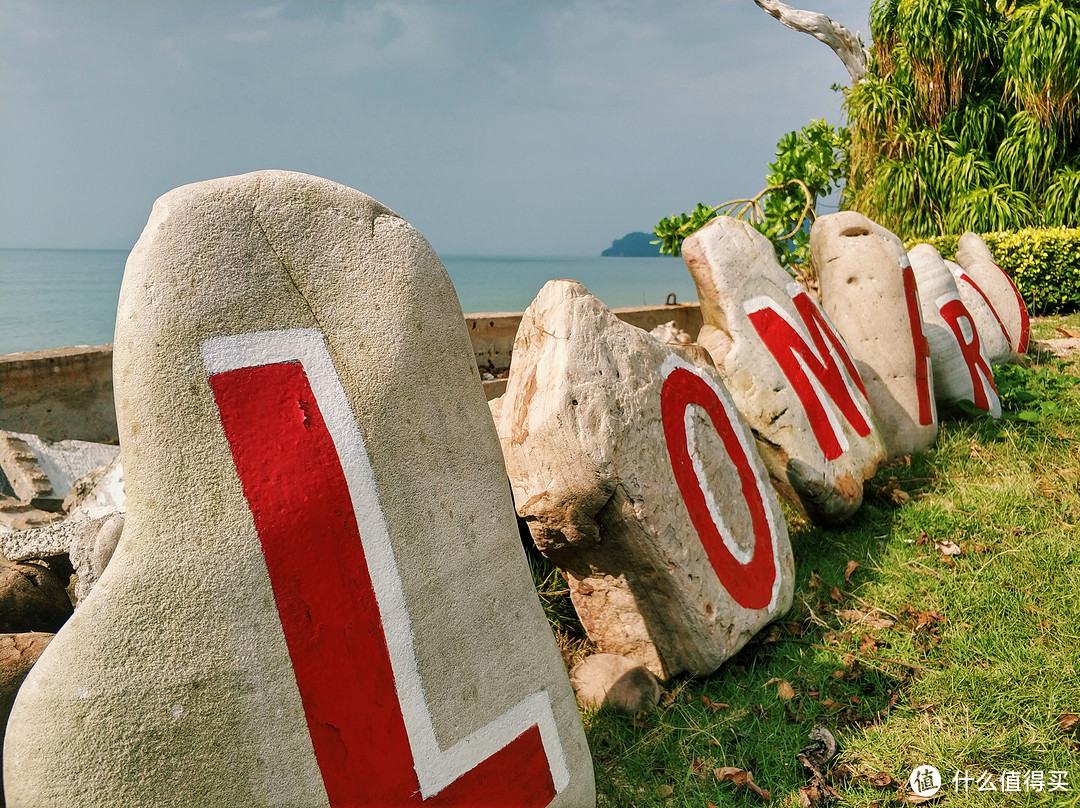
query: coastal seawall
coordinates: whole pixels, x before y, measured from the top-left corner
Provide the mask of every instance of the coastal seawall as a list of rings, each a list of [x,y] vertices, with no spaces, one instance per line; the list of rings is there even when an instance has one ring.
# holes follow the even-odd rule
[[[112,346],[80,346],[12,354],[0,356],[0,429],[35,434],[49,441],[73,439],[107,443],[117,442],[112,379]]]
[[[112,345],[71,347],[19,353],[0,356],[0,429],[36,434],[47,440],[73,439],[109,443],[117,442],[112,380]],[[509,367],[514,339],[523,313],[498,312],[469,314],[465,319],[479,370],[495,375]],[[679,328],[696,337],[702,322],[699,304],[681,304],[619,308],[612,310],[621,320],[646,330],[671,321]],[[501,395],[505,387],[505,379],[494,379],[483,382],[489,399]]]

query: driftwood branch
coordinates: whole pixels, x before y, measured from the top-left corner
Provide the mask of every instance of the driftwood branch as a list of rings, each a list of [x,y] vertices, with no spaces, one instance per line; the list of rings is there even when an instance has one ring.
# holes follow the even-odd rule
[[[867,53],[860,39],[848,29],[822,13],[796,9],[778,0],[755,0],[756,4],[787,27],[800,32],[809,34],[827,45],[835,52],[849,72],[853,86],[859,83],[866,77],[867,65]]]

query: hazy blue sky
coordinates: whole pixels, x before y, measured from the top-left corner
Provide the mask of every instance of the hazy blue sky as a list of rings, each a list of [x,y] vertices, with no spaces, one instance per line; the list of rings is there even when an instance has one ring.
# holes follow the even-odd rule
[[[410,221],[444,254],[595,255],[629,230],[649,230],[661,216],[758,192],[779,136],[818,117],[840,122],[840,98],[829,85],[848,80],[840,61],[821,43],[783,27],[748,0],[635,0],[623,1],[473,0],[469,2],[253,2],[0,0],[0,247],[128,248],[137,240],[155,198],[181,184],[265,168],[292,169],[326,177],[369,193]],[[802,5],[831,15],[867,38],[868,1],[814,0]]]

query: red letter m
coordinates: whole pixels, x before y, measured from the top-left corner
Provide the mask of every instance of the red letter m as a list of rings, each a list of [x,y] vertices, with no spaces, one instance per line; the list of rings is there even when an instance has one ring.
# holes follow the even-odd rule
[[[836,413],[843,416],[859,436],[866,437],[871,431],[869,415],[856,398],[856,388],[865,402],[865,388],[846,347],[834,331],[822,311],[804,290],[792,283],[788,288],[800,319],[798,323],[773,300],[767,297],[757,297],[745,302],[744,307],[750,320],[761,339],[780,367],[803,406],[816,439],[827,460],[837,459],[849,447]],[[825,404],[826,396],[832,404]]]

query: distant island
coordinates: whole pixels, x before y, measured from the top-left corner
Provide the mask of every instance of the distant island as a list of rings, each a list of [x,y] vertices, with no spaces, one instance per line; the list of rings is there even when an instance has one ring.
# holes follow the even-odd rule
[[[657,246],[649,242],[657,238],[653,233],[637,232],[632,232],[623,237],[614,241],[611,246],[601,253],[601,257],[662,257]]]

